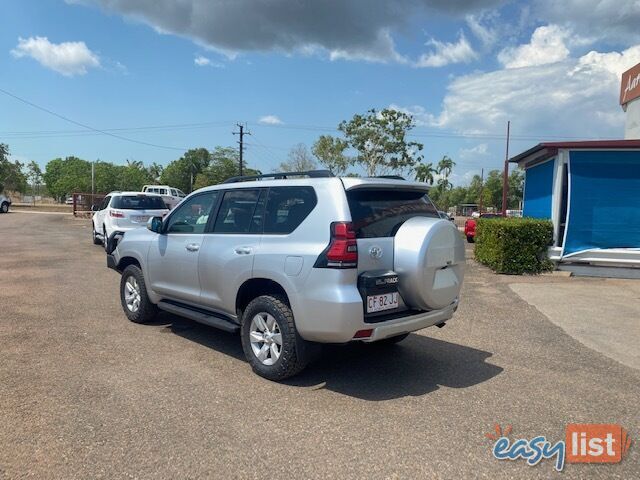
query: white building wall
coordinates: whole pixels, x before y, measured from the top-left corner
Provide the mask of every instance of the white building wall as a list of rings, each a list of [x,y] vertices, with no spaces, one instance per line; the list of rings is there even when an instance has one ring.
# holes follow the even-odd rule
[[[630,102],[626,105],[625,138],[626,139],[640,139],[640,98],[636,98]]]

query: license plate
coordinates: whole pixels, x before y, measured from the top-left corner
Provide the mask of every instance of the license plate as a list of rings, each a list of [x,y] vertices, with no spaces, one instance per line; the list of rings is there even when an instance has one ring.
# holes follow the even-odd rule
[[[150,217],[148,216],[132,216],[132,221],[137,222],[147,222]]]
[[[376,312],[393,309],[398,307],[398,294],[399,293],[395,292],[376,295],[367,296],[367,313],[371,313]]]

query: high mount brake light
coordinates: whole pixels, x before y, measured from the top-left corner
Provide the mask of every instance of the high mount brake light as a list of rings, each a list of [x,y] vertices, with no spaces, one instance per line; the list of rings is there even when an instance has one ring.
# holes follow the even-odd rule
[[[356,234],[351,222],[333,222],[330,227],[331,236],[329,245],[318,258],[314,266],[317,268],[336,268],[340,269],[347,268],[353,268],[357,267],[358,257]]]

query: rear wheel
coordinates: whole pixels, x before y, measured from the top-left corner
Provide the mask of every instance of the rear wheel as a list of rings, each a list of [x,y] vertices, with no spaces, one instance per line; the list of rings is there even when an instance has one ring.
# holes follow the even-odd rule
[[[474,243],[474,236],[467,235],[467,242],[470,243]]]
[[[92,221],[92,236],[93,244],[96,245],[100,245],[101,243],[101,241],[97,235],[97,233],[95,229],[95,226]]]
[[[305,353],[305,342],[297,333],[292,312],[283,298],[278,296],[265,295],[256,298],[249,303],[244,312],[241,330],[242,345],[246,358],[255,373],[270,380],[278,381],[291,377],[304,369],[308,362]]]
[[[120,290],[121,301],[122,307],[128,319],[135,323],[146,323],[152,320],[157,314],[158,310],[156,305],[151,302],[148,296],[145,282],[143,274],[140,268],[136,265],[129,265],[123,272],[121,277]]]

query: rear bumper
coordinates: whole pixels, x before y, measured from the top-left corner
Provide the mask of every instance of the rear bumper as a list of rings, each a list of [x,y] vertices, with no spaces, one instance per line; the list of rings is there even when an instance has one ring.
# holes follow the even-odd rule
[[[443,323],[452,318],[453,314],[458,309],[458,299],[456,301],[444,309],[427,312],[411,316],[404,317],[379,324],[366,324],[375,327],[370,337],[362,340],[366,342],[373,342],[387,338],[423,329],[438,324]]]

